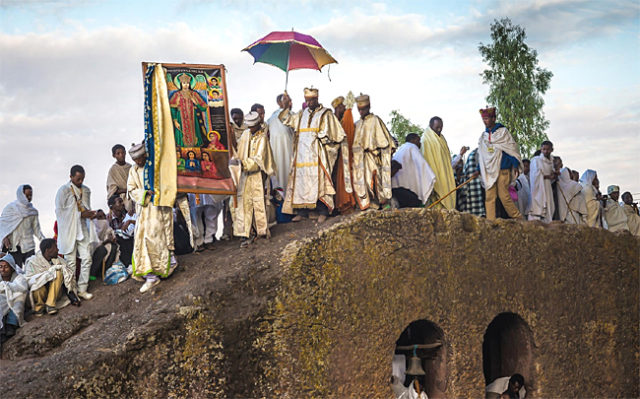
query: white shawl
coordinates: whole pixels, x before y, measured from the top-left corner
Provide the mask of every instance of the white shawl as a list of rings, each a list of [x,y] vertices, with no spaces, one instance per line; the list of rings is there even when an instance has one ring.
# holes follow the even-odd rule
[[[582,192],[582,186],[571,179],[569,169],[565,167],[566,168],[561,169],[557,184],[558,194],[558,205],[559,217],[561,221],[577,224],[581,224],[581,215],[586,215],[586,206],[583,199],[575,198]],[[576,212],[580,214],[576,216]]]
[[[403,167],[391,178],[391,187],[394,188],[402,187],[410,190],[418,196],[423,204],[427,201],[435,185],[436,177],[433,171],[425,160],[419,148],[414,143],[404,143],[395,153],[392,159],[400,163]]]
[[[491,188],[497,180],[499,174],[503,151],[517,159],[520,164],[520,170],[522,164],[518,146],[506,127],[502,126],[490,134],[487,132],[483,132],[479,140],[478,149],[479,165],[483,184],[486,190]]]
[[[580,178],[580,183],[583,187],[583,192],[587,210],[587,225],[591,227],[602,227],[600,216],[601,215],[600,202],[597,198],[596,193],[598,192],[593,183],[594,180],[597,175],[595,170],[587,169]]]
[[[545,179],[544,175],[550,175],[553,171],[553,157],[547,158],[542,154],[531,159],[530,172],[530,186],[531,198],[529,214],[541,217],[544,222],[551,222],[555,210],[555,206],[552,188],[550,179]]]
[[[90,202],[91,190],[83,184],[81,188],[77,188],[73,183],[69,182],[59,188],[55,200],[55,210],[58,228],[58,235],[57,244],[61,254],[68,254],[73,252],[77,241],[81,241],[87,239],[91,242],[98,241],[95,227],[90,219],[82,219],[81,214],[76,201],[76,197],[80,199],[83,205],[87,210],[91,209]],[[89,237],[85,237],[85,232],[88,232]],[[85,223],[84,229],[82,223]]]
[[[0,260],[7,262],[14,270],[10,281],[0,280],[0,329],[3,326],[2,319],[11,310],[17,316],[20,327],[23,325],[24,319],[24,308],[28,287],[27,281],[23,275],[17,273],[15,261],[11,255],[7,254],[2,258]]]
[[[77,286],[75,276],[75,262],[71,262],[73,265],[68,264],[65,260],[59,257],[53,258],[50,264],[45,258],[39,250],[38,253],[28,258],[25,265],[25,276],[28,281],[30,291],[34,292],[49,282],[55,279],[57,270],[61,270],[64,278],[64,284],[68,291],[73,292],[77,292]]]
[[[627,216],[625,212],[623,207],[616,201],[610,198],[608,198],[606,202],[606,206],[604,209],[604,213],[605,219],[607,223],[608,229],[613,232],[618,231],[629,230],[627,222]]]
[[[20,185],[17,190],[16,194],[17,200],[14,201],[5,206],[0,217],[0,241],[12,233],[24,219],[30,216],[38,216],[38,211],[34,208],[32,203],[28,201],[23,191],[24,185]]]

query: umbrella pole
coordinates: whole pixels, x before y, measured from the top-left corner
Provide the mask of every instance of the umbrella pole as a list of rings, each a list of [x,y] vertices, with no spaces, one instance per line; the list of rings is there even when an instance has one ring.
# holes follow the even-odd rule
[[[285,88],[285,93],[287,92],[288,82],[288,78],[289,72],[287,69],[286,73]]]

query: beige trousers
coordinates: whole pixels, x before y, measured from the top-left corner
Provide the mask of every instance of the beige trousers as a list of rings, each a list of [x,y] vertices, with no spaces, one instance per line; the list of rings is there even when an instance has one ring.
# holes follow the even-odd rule
[[[490,188],[486,190],[485,206],[486,210],[486,218],[489,220],[496,220],[496,197],[499,197],[502,204],[508,214],[512,218],[522,218],[521,214],[514,203],[510,195],[508,188],[511,181],[511,173],[510,169],[500,170],[498,178],[495,184]]]
[[[55,279],[46,284],[33,292],[34,306],[34,311],[39,311],[45,304],[50,307],[55,307],[57,299],[58,299],[61,292],[61,288],[64,280],[62,271],[57,270]]]

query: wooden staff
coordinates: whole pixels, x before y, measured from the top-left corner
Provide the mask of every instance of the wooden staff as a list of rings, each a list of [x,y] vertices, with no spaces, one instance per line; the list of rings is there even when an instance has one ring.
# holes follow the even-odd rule
[[[477,176],[473,176],[464,182],[459,185],[448,193],[443,197],[438,200],[427,207],[427,209],[430,209],[439,203],[453,193],[470,182],[471,181],[477,178],[479,176],[475,175]]]
[[[559,183],[557,187],[558,190],[561,194],[565,202],[568,209],[569,214],[570,213],[575,224],[579,224],[578,223],[574,215],[573,214],[572,208],[570,207],[569,202],[566,198],[562,190],[559,186]]]

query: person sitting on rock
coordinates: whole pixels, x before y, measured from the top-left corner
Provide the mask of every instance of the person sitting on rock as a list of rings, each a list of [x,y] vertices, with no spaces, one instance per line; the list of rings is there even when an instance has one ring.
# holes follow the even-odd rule
[[[28,281],[32,297],[34,311],[36,316],[42,316],[45,312],[50,315],[56,314],[60,308],[67,306],[70,303],[76,306],[80,306],[80,301],[77,295],[77,284],[75,274],[75,268],[59,256],[57,244],[54,239],[46,238],[40,242],[40,251],[35,255],[26,260],[25,275]],[[62,288],[63,284],[67,291],[67,298],[60,300],[62,296]]]
[[[25,277],[17,272],[15,260],[12,255],[0,253],[0,310],[1,314],[0,323],[0,345],[15,334],[17,329],[24,323],[24,306],[28,291],[28,285]]]

